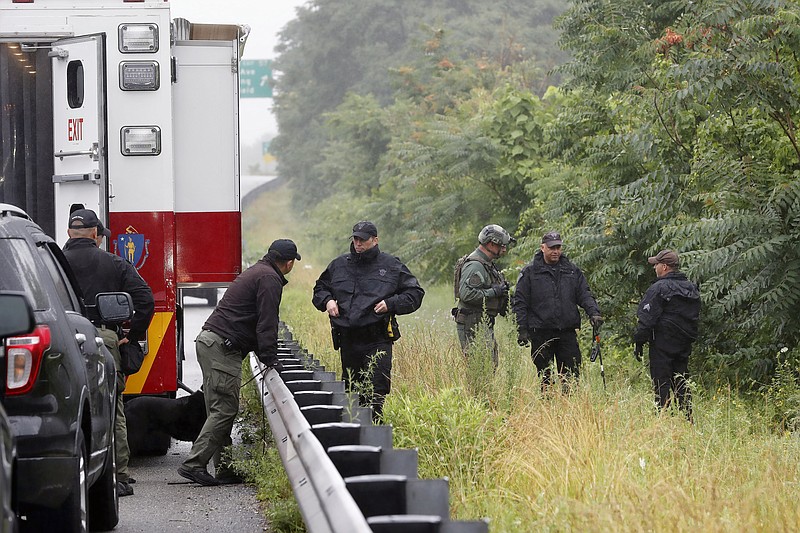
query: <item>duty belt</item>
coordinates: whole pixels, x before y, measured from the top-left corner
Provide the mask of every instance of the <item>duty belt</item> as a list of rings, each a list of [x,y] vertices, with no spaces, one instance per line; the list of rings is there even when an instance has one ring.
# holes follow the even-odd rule
[[[383,322],[378,322],[369,325],[357,327],[340,328],[342,335],[349,338],[356,338],[371,339],[375,338],[380,339],[388,339],[387,330],[387,325]]]

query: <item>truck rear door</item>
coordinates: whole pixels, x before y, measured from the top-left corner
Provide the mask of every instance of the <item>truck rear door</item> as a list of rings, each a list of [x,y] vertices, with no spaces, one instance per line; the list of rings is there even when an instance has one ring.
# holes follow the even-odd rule
[[[65,39],[54,42],[50,53],[52,64],[54,144],[54,170],[56,239],[61,246],[65,242],[69,213],[76,204],[94,210],[107,226],[108,200],[109,196],[106,155],[106,84],[105,61],[105,34],[96,34]]]

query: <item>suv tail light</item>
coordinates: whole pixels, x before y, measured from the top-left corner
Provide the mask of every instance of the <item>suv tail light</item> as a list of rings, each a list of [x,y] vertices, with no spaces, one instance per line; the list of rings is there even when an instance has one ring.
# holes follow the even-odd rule
[[[31,390],[38,375],[43,354],[50,348],[51,341],[50,328],[45,325],[38,325],[30,335],[6,338],[6,350],[7,366],[6,395],[15,395],[24,394]]]

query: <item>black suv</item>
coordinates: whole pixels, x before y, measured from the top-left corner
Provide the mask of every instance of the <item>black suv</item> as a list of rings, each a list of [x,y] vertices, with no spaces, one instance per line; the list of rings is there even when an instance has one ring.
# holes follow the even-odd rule
[[[17,451],[14,489],[20,528],[45,531],[65,530],[112,529],[118,523],[118,504],[114,452],[115,374],[113,359],[99,337],[95,327],[85,316],[86,311],[67,261],[57,244],[19,208],[0,203],[0,291],[24,292],[33,308],[36,325],[31,333],[5,339],[5,363],[0,370],[7,378],[0,381],[0,397],[8,416]]]

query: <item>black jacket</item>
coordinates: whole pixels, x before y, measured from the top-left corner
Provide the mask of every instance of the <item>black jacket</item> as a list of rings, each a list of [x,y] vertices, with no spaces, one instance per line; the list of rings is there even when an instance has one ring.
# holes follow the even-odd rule
[[[276,264],[265,256],[246,270],[233,281],[203,327],[214,332],[233,343],[235,349],[241,350],[243,355],[253,350],[266,365],[277,361],[278,343],[279,308],[282,296],[282,289],[288,282]]]
[[[95,306],[96,294],[104,292],[126,292],[133,298],[134,314],[127,337],[132,341],[143,340],[154,313],[154,299],[151,289],[138,273],[134,266],[119,256],[98,248],[94,240],[89,238],[70,238],[62,249],[77,279],[87,306]],[[100,325],[100,319],[95,307],[88,307],[88,317],[96,325]]]
[[[513,309],[517,320],[518,328],[537,329],[579,329],[581,320],[577,306],[583,307],[588,316],[600,315],[600,310],[589,288],[585,277],[581,270],[568,259],[565,255],[561,255],[559,262],[552,266],[545,263],[542,252],[538,251],[530,264],[523,268],[518,279],[513,300]]]
[[[380,252],[378,245],[360,254],[356,253],[351,243],[351,251],[334,259],[320,276],[315,285],[312,300],[313,305],[321,311],[325,311],[327,302],[336,299],[341,316],[330,318],[332,325],[344,328],[355,327],[363,327],[383,321],[387,315],[376,314],[373,309],[375,305],[382,300],[386,301],[389,315],[399,315],[410,314],[420,307],[425,293],[407,267],[396,257]]]
[[[637,310],[638,324],[634,337],[635,341],[640,343],[663,339],[669,342],[683,341],[685,343],[695,340],[698,334],[698,326],[701,304],[699,288],[693,283],[681,272],[669,272],[664,276],[655,280],[646,292]]]

